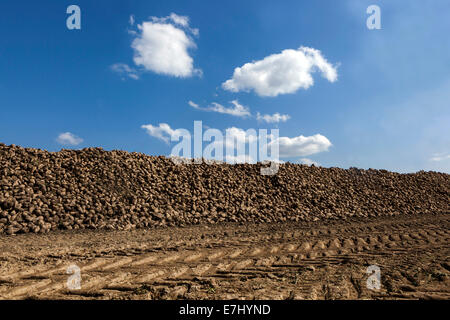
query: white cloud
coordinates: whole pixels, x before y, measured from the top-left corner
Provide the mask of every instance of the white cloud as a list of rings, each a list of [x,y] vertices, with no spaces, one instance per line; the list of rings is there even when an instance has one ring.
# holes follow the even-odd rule
[[[123,63],[117,63],[110,66],[111,70],[123,76],[125,76],[136,80],[139,79],[138,71]]]
[[[225,130],[226,134],[225,143],[226,147],[228,145],[234,145],[235,141],[239,143],[252,143],[256,141],[257,141],[258,137],[242,129],[234,127],[230,127]]]
[[[181,16],[174,13],[171,13],[169,16],[165,17],[153,17],[155,16],[150,17],[151,21],[157,23],[172,23],[176,25],[180,26],[186,29],[190,32],[195,35],[198,35],[198,29],[192,28],[189,25],[189,17],[187,16]]]
[[[268,145],[269,149],[273,146],[274,143],[278,143],[279,147],[279,154],[280,158],[295,158],[307,156],[326,151],[333,145],[331,143],[325,136],[318,134],[311,136],[300,136],[291,138],[287,137],[280,137],[276,140],[271,141]],[[242,129],[233,127],[226,129],[226,133],[224,141],[224,147],[230,146],[234,149],[235,142],[247,144],[255,142],[259,139],[259,137],[251,134]],[[318,164],[306,158],[303,158],[298,161],[304,161],[305,163],[318,165]],[[247,162],[253,163],[251,162],[255,160],[250,157]],[[279,163],[284,163],[280,159]],[[273,136],[270,135],[272,140]]]
[[[319,50],[306,47],[301,47],[296,50],[291,49],[283,50],[281,53],[268,56],[261,60],[245,64],[241,67],[236,68],[232,78],[223,83],[222,87],[226,90],[234,92],[247,91],[253,90],[260,96],[267,96],[274,97],[283,94],[293,93],[300,89],[307,89],[313,85],[314,81],[312,75],[317,70],[321,72],[322,76],[331,82],[337,81],[337,69],[324,58]]]
[[[198,35],[198,29],[193,29],[189,27],[189,17],[179,16],[173,13],[170,16],[161,18],[151,17],[151,21],[147,21],[137,25],[138,29],[137,37],[132,41],[132,47],[134,50],[134,61],[136,65],[141,66],[146,70],[161,74],[184,78],[193,76],[197,74],[201,76],[201,70],[195,69],[193,59],[187,50],[197,47],[190,34]]]
[[[225,162],[228,163],[234,164],[251,163],[256,163],[256,162],[250,155],[244,154],[242,155],[225,155]]]
[[[132,27],[134,25],[135,21],[134,15],[130,15],[129,19],[129,23]]]
[[[286,114],[287,115],[283,115],[279,113],[276,113],[272,115],[267,114],[263,115],[262,115],[258,112],[256,117],[258,121],[263,121],[267,123],[274,123],[285,122],[290,119],[290,116]]]
[[[436,155],[432,155],[434,156],[430,158],[431,161],[438,162],[448,160],[450,159],[450,154],[434,154]]]
[[[83,139],[69,132],[65,132],[65,133],[58,134],[60,135],[56,138],[57,142],[63,145],[73,145],[73,146],[81,144],[83,141]]]
[[[145,129],[149,135],[157,138],[169,144],[172,135],[179,133],[179,129],[172,129],[168,124],[164,123],[160,123],[158,127],[154,126],[150,124],[146,125],[142,125],[141,128]]]
[[[279,137],[278,141],[279,145],[279,153],[280,157],[285,158],[293,158],[302,157],[326,151],[332,146],[331,142],[324,136],[320,134],[315,135],[306,137],[302,135],[295,137],[291,138],[287,137]]]
[[[220,113],[227,114],[239,117],[243,117],[250,116],[250,112],[248,108],[240,104],[239,104],[238,100],[234,100],[230,102],[232,103],[234,107],[228,108],[225,107],[220,104],[214,102],[213,101],[212,106],[209,107],[211,111],[217,112]]]
[[[197,104],[192,101],[188,101],[188,104],[192,107],[196,109],[201,109],[198,104]]]
[[[308,158],[302,158],[298,160],[298,163],[303,164],[309,165],[310,166],[312,165],[319,166],[320,164]]]
[[[215,140],[207,145],[216,148],[224,150],[225,161],[229,163],[256,163],[259,151],[250,147],[261,148],[261,144],[266,144],[267,141],[260,140],[262,137],[258,135],[257,131],[252,129],[246,131],[235,127],[231,127],[226,129],[220,138]],[[268,150],[272,150],[276,143],[278,143],[279,155],[280,158],[299,158],[325,151],[327,151],[332,144],[324,135],[317,134],[309,137],[300,136],[291,138],[287,137],[280,137],[275,140],[273,135],[268,136],[270,141],[267,146]],[[157,127],[150,124],[140,126],[145,129],[149,135],[157,138],[169,144],[173,135],[182,136],[186,134],[193,138],[186,129],[172,129],[167,123],[160,123]],[[319,165],[308,158],[301,158],[298,162]],[[284,163],[280,159],[270,159],[275,162]],[[205,158],[209,158],[207,154]]]
[[[211,103],[211,105],[207,107],[202,108],[197,104],[191,101],[188,102],[189,105],[194,108],[198,110],[206,111],[211,112],[216,112],[224,114],[227,114],[238,117],[246,117],[251,115],[249,108],[240,104],[238,100],[234,100],[230,102],[233,106],[228,108],[220,104],[215,102]]]

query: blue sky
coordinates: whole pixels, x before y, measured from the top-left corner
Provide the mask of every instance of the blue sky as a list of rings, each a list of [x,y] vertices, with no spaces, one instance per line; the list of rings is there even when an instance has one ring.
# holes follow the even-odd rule
[[[314,162],[327,167],[352,167],[385,169],[402,172],[425,170],[450,172],[450,19],[450,3],[444,0],[427,3],[416,1],[330,1],[126,1],[39,1],[2,1],[0,8],[0,142],[55,151],[65,148],[99,147],[141,152],[153,155],[168,155],[172,147],[157,136],[161,134],[159,125],[166,122],[171,129],[184,128],[192,131],[194,120],[202,120],[205,126],[222,130],[229,128],[276,128],[294,150],[284,160],[295,162]],[[73,3],[81,8],[81,30],[68,30],[66,8]],[[381,8],[381,30],[368,30],[366,8],[374,3]],[[156,47],[172,36],[173,51],[155,57]],[[231,101],[235,101],[251,115],[242,117]],[[259,83],[260,72],[274,76],[268,83]],[[235,68],[250,64],[241,78],[236,77]],[[288,115],[288,120],[276,122],[273,114]],[[313,78],[313,84],[297,76],[303,72]],[[274,121],[269,123],[256,117],[258,113]],[[232,81],[234,90],[222,85],[228,80]],[[300,47],[318,50],[314,56]],[[326,68],[319,68],[320,57],[326,62]],[[155,130],[145,130],[141,125],[152,125]],[[159,35],[155,25],[163,26]],[[180,59],[167,59],[172,54]],[[198,108],[188,105],[192,101]]]

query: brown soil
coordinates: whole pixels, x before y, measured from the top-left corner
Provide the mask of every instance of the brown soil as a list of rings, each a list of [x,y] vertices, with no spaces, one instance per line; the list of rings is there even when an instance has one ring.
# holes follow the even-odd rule
[[[411,299],[425,298],[450,299],[450,216],[446,214],[413,214],[389,217],[351,218],[345,221],[329,220],[310,222],[263,224],[221,224],[183,227],[140,229],[124,231],[86,230],[59,231],[36,235],[31,233],[12,236],[0,236],[0,298],[7,299],[234,299]],[[381,289],[377,291],[366,289],[367,267],[373,264],[381,268]],[[65,270],[71,263],[81,267],[81,290],[70,290],[65,286],[69,276]]]

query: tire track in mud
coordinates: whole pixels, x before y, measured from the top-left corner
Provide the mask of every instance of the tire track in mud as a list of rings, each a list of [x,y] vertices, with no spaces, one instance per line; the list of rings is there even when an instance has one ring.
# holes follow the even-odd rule
[[[290,275],[292,271],[313,272],[318,269],[336,266],[351,265],[353,261],[366,260],[376,261],[380,257],[384,258],[421,250],[444,250],[448,256],[450,239],[450,218],[445,215],[436,220],[431,217],[415,217],[411,220],[401,219],[390,219],[367,223],[351,222],[344,225],[319,226],[317,229],[285,230],[281,228],[270,231],[259,232],[255,230],[248,233],[238,233],[219,240],[214,237],[205,241],[201,237],[195,242],[190,241],[187,248],[180,239],[171,243],[170,237],[159,249],[136,254],[136,250],[130,248],[130,254],[122,257],[96,258],[81,265],[82,289],[69,291],[66,287],[67,275],[64,270],[73,262],[63,260],[56,266],[47,269],[43,266],[37,266],[30,269],[4,275],[0,277],[0,296],[5,299],[18,299],[30,296],[40,298],[77,296],[90,298],[103,297],[106,292],[116,294],[131,292],[143,285],[164,287],[167,291],[184,292],[179,288],[186,284],[207,283],[218,279],[237,282],[241,279],[272,279],[283,278],[283,274]],[[298,292],[307,292],[314,296],[317,285],[313,280],[301,282]],[[450,290],[440,290],[441,294],[450,294]]]

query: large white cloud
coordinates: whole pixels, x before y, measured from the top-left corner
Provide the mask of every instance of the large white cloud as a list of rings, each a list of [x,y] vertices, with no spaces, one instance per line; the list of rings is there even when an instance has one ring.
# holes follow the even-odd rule
[[[251,115],[249,108],[240,104],[237,99],[230,102],[233,106],[231,107],[226,107],[220,104],[215,102],[211,103],[211,105],[207,107],[201,107],[197,104],[191,101],[188,102],[189,105],[194,108],[198,110],[214,112],[232,115],[238,117],[246,117]]]
[[[66,132],[58,135],[57,140],[56,138],[57,142],[63,145],[73,145],[73,146],[81,144],[83,141],[83,139],[75,135],[70,132]]]
[[[188,17],[176,15],[173,12],[170,16],[162,18],[152,17],[150,22],[149,20],[137,25],[138,31],[137,36],[132,43],[132,47],[134,50],[134,60],[135,64],[142,67],[146,70],[161,74],[184,78],[192,76],[196,74],[201,74],[200,70],[194,68],[193,58],[189,55],[189,49],[195,48],[196,44],[190,35],[198,35],[198,30],[189,27],[189,21]]]
[[[324,58],[319,50],[313,48],[301,47],[296,50],[291,49],[283,50],[281,53],[268,56],[261,60],[245,64],[241,67],[236,68],[232,78],[223,83],[222,87],[226,90],[234,92],[247,91],[253,90],[260,96],[268,96],[273,97],[282,94],[293,93],[300,89],[307,89],[315,83],[311,74],[319,70],[323,77],[333,83],[337,80],[337,69]]]

